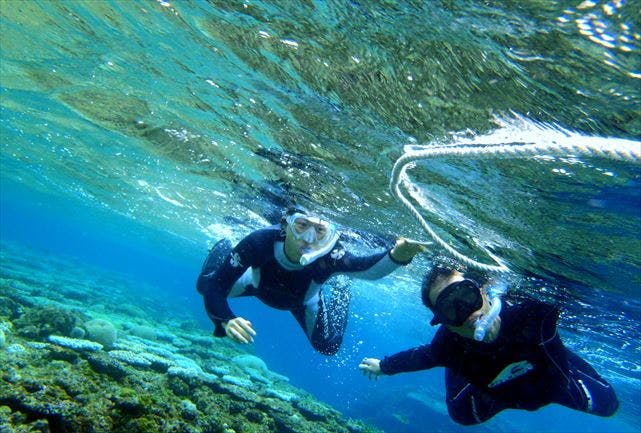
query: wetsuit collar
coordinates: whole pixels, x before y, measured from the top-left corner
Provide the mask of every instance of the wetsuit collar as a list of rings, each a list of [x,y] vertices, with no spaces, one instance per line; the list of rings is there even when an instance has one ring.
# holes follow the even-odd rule
[[[276,241],[274,244],[274,255],[276,260],[284,269],[289,270],[298,270],[304,267],[299,263],[294,262],[287,258],[284,249],[284,242],[280,241]]]

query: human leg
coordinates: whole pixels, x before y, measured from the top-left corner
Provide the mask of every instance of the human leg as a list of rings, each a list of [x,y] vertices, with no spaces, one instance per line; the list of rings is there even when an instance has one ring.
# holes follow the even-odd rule
[[[568,383],[565,389],[556,397],[555,402],[573,409],[605,417],[613,415],[618,408],[619,404],[618,399],[614,390],[610,384],[598,374],[596,370],[587,362],[571,351],[567,349],[568,369]]]
[[[491,418],[499,412],[508,407],[506,404],[496,399],[484,391],[478,388],[461,376],[456,374],[451,369],[447,368],[445,370],[446,394],[446,403],[450,417],[456,422],[463,425],[469,425],[478,424],[486,421]]]
[[[302,307],[291,312],[304,330],[312,346],[319,352],[326,355],[334,355],[340,348],[347,324],[351,292],[349,286],[349,280],[343,276],[336,276],[328,280],[319,288],[311,288]]]

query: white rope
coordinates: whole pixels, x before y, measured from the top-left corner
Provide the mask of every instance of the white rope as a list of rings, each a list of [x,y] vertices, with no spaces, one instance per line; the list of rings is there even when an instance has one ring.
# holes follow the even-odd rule
[[[543,153],[564,154],[580,154],[611,159],[629,161],[637,163],[641,162],[641,142],[629,140],[588,137],[562,131],[554,131],[547,127],[535,126],[536,132],[546,136],[542,143],[515,142],[511,140],[506,143],[505,130],[501,136],[495,133],[485,137],[480,137],[470,140],[459,140],[455,145],[426,147],[422,146],[417,150],[418,146],[414,146],[397,160],[393,168],[390,183],[390,188],[393,193],[419,222],[432,239],[452,256],[465,263],[480,270],[498,272],[508,272],[509,268],[497,257],[488,251],[485,252],[493,259],[496,264],[492,265],[479,262],[461,253],[440,238],[413,205],[402,193],[399,186],[402,179],[409,183],[409,178],[405,174],[408,165],[420,160],[442,156],[467,157],[465,156],[498,157],[526,157]],[[502,138],[503,143],[496,144],[497,138]],[[488,140],[482,144],[483,139]]]

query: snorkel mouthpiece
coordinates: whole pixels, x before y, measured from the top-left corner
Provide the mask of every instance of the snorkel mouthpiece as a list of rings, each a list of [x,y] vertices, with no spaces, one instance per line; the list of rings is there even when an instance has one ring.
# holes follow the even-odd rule
[[[500,314],[502,306],[502,302],[500,296],[504,294],[507,290],[507,284],[504,282],[498,282],[498,283],[488,288],[488,292],[492,305],[488,313],[478,320],[476,321],[475,326],[474,339],[477,341],[483,341],[489,327]]]
[[[305,266],[314,261],[320,257],[330,252],[337,242],[340,235],[338,232],[334,231],[330,234],[329,242],[325,245],[316,250],[312,250],[302,255],[299,261],[301,265]]]

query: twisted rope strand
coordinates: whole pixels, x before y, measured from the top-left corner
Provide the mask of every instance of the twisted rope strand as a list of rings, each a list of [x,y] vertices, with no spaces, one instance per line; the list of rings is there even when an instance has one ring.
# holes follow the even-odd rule
[[[416,151],[417,146],[399,158],[394,165],[390,182],[390,188],[392,192],[419,222],[423,228],[433,240],[451,255],[470,266],[484,271],[497,272],[509,272],[509,268],[497,257],[490,252],[486,251],[496,264],[492,265],[479,262],[461,253],[451,246],[438,236],[413,205],[402,193],[400,187],[401,179],[410,182],[405,173],[409,165],[419,160],[448,155],[459,157],[471,155],[485,157],[525,157],[544,153],[565,154],[577,153],[591,156],[637,163],[641,162],[641,142],[617,139],[609,139],[598,137],[581,137],[581,143],[573,142],[563,142],[573,137],[563,136],[558,140],[553,140],[547,143],[538,144],[534,143],[504,143],[488,145],[477,143],[461,144],[446,146],[427,147]]]

